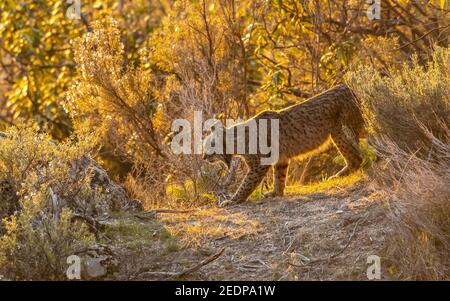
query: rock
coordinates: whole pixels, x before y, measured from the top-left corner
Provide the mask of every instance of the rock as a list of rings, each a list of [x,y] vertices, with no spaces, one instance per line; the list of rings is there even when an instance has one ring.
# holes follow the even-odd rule
[[[82,259],[82,263],[81,276],[83,280],[98,280],[107,278],[112,276],[118,270],[119,262],[111,248],[105,245],[98,244],[93,246],[92,246],[83,251],[76,254]]]
[[[72,163],[70,167],[69,174],[70,177],[75,180],[81,174],[90,174],[90,186],[94,189],[99,189],[107,195],[108,202],[107,203],[108,208],[104,208],[102,209],[119,211],[133,209],[139,209],[140,207],[135,204],[135,200],[130,200],[124,188],[110,179],[105,169],[104,169],[94,160],[87,156],[83,156],[82,158]]]
[[[84,278],[91,279],[99,278],[104,276],[107,275],[107,269],[102,263],[107,259],[103,256],[99,258],[90,258],[85,259],[84,264],[85,273]]]

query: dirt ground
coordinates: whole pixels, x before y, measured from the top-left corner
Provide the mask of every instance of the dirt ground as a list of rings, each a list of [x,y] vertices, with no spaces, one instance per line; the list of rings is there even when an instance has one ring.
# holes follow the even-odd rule
[[[284,198],[262,199],[227,208],[221,208],[211,205],[180,212],[162,212],[152,215],[150,220],[138,219],[131,228],[128,224],[118,231],[123,239],[124,231],[131,235],[116,244],[116,250],[120,255],[121,266],[117,278],[124,280],[157,280],[168,279],[203,280],[367,280],[368,255],[377,255],[381,257],[383,279],[389,278],[382,257],[385,241],[389,231],[385,225],[385,210],[377,199],[377,194],[369,188],[367,181],[361,181],[343,189],[337,185],[325,193],[301,194],[289,194]],[[178,277],[176,273],[189,269],[223,249],[223,253],[217,259],[195,271]]]

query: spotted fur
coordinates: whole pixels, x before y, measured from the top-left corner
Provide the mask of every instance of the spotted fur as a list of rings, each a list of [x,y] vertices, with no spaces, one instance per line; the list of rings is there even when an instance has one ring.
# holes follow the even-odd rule
[[[258,123],[260,119],[279,119],[279,160],[274,166],[274,189],[267,196],[283,196],[290,159],[300,155],[307,155],[319,149],[331,139],[344,158],[346,163],[345,167],[334,176],[341,176],[346,175],[359,168],[362,161],[358,147],[358,141],[365,133],[363,120],[357,100],[349,88],[345,85],[339,85],[307,100],[303,103],[291,106],[280,111],[265,111],[252,118]],[[224,201],[222,205],[244,202],[260,183],[270,168],[268,165],[261,165],[261,154],[245,154],[240,156],[244,159],[248,170],[238,189],[230,200]],[[217,160],[221,160],[229,165],[233,155],[223,154],[208,154],[204,153],[204,159],[213,162]],[[224,145],[226,147],[225,139],[227,131],[236,131],[236,126],[228,128],[223,128]],[[217,129],[206,139],[217,139]],[[246,140],[248,143],[248,129],[246,129]]]

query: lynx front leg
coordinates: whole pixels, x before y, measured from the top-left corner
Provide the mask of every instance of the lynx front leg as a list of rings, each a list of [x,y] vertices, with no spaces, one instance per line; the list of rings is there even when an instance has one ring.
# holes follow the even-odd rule
[[[345,133],[342,129],[331,134],[332,139],[337,148],[344,158],[347,165],[333,177],[344,176],[349,174],[353,171],[359,168],[362,162],[362,160],[359,151],[356,146],[359,141],[352,141]]]
[[[279,161],[274,167],[274,187],[273,191],[265,194],[265,197],[272,197],[283,196],[285,187],[287,174],[289,163],[289,161]]]
[[[257,187],[261,182],[270,167],[271,166],[264,166],[257,164],[259,165],[253,166],[249,165],[249,169],[245,177],[239,187],[237,191],[230,200],[225,201],[219,204],[221,208],[222,207],[232,204],[243,203]]]

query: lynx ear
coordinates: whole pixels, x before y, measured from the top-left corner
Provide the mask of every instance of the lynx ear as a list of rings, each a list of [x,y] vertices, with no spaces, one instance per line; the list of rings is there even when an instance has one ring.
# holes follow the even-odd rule
[[[206,132],[213,133],[217,131],[218,130],[223,130],[224,128],[224,127],[221,121],[217,119],[214,118],[214,115],[213,118],[206,120],[204,124],[204,129]]]
[[[212,125],[210,129],[211,129],[211,132],[214,132],[218,130],[222,130],[224,129],[224,125],[223,124],[220,120],[216,120],[213,125]]]

